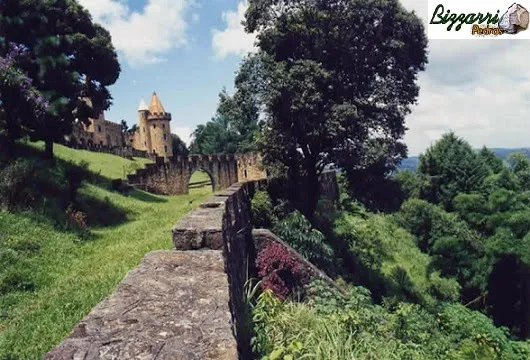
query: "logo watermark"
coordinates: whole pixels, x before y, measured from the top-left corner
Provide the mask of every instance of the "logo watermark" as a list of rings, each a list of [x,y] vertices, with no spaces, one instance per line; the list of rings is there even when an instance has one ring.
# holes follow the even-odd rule
[[[458,0],[429,0],[428,12],[428,35],[430,39],[530,39],[530,30],[526,31],[529,26],[530,13],[523,4],[500,0],[496,1]]]

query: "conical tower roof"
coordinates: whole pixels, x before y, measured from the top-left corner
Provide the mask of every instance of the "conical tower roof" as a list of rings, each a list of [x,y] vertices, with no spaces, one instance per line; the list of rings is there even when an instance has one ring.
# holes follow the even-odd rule
[[[142,97],[140,104],[138,108],[138,111],[148,111],[149,109],[144,99]]]
[[[153,94],[151,98],[151,102],[149,106],[149,110],[151,114],[165,114],[166,112],[156,92],[153,92]]]

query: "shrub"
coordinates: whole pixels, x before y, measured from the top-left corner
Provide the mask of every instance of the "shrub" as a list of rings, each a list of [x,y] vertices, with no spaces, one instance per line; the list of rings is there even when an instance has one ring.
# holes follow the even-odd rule
[[[253,224],[255,228],[269,228],[275,224],[277,220],[273,212],[273,206],[272,201],[269,195],[266,191],[257,191],[254,196],[251,202],[252,214],[252,218]]]
[[[326,238],[319,230],[313,229],[310,222],[299,212],[295,211],[286,218],[277,224],[274,228],[274,233],[290,245],[304,257],[311,262],[329,272],[333,272],[333,266],[335,257],[333,249],[330,245],[326,243]]]
[[[4,167],[0,172],[0,204],[9,210],[13,210],[15,207],[20,206],[28,205],[33,199],[31,188],[34,181],[35,169],[33,162],[21,159],[17,159],[12,163]]]
[[[263,280],[262,285],[263,290],[269,289],[282,299],[284,299],[288,296],[296,293],[301,294],[303,286],[308,282],[308,274],[302,263],[292,255],[289,252],[284,246],[278,243],[273,243],[266,246],[257,256],[256,263],[258,274]]]
[[[87,240],[90,236],[90,231],[87,224],[87,215],[83,212],[77,210],[70,204],[66,211],[69,226],[76,230],[79,233],[81,240]]]

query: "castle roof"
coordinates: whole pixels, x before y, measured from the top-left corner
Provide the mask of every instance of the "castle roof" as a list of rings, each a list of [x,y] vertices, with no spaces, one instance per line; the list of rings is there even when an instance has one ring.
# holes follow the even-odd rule
[[[142,98],[139,106],[138,111],[148,111],[149,109],[146,103],[145,104],[145,100]]]
[[[156,92],[153,92],[153,94],[151,98],[151,102],[149,108],[150,113],[153,114],[165,114],[166,112]]]

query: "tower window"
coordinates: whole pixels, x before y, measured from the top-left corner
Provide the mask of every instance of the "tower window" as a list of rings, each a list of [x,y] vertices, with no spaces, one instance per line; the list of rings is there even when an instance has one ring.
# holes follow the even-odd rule
[[[98,132],[102,133],[100,132],[102,132],[101,125],[98,125]]]
[[[144,144],[147,148],[147,143],[145,142],[144,143]]]
[[[162,125],[163,129],[165,129],[165,124]]]
[[[163,139],[166,140],[167,139],[167,135],[165,134],[163,134]]]
[[[154,123],[153,128],[156,129],[156,124],[155,125]]]
[[[168,150],[167,146],[164,146],[165,151],[167,154]]]
[[[144,134],[146,132],[146,128],[144,126],[143,131],[144,129]]]

